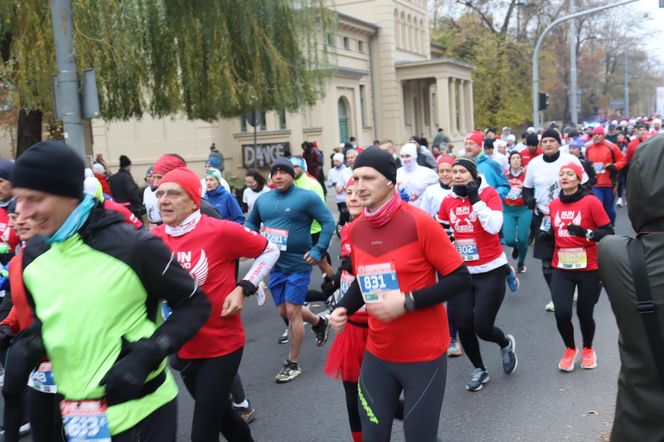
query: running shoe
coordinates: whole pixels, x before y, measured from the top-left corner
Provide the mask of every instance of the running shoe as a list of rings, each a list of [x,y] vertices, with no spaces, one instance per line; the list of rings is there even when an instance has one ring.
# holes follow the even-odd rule
[[[283,333],[278,339],[277,342],[280,344],[286,344],[289,342],[288,327],[287,327]]]
[[[473,372],[471,378],[467,383],[465,387],[468,391],[472,391],[473,392],[478,391],[482,389],[484,384],[488,383],[490,380],[490,378],[487,371],[480,368],[476,368]]]
[[[582,350],[582,362],[581,367],[584,369],[593,369],[597,367],[597,358],[596,353],[593,348],[584,347]]]
[[[462,355],[461,345],[457,339],[451,339],[450,344],[447,351],[447,356],[450,357],[458,357]]]
[[[517,273],[526,273],[527,271],[527,266],[526,268],[525,264],[518,264],[517,269]]]
[[[250,404],[246,407],[238,407],[234,405],[233,404],[233,409],[244,419],[247,424],[251,423],[254,420],[256,412]]]
[[[558,365],[559,370],[567,372],[572,372],[574,369],[575,363],[578,357],[578,350],[570,348],[566,348],[566,350],[563,356]]]
[[[31,432],[31,424],[29,423],[23,423],[19,428],[19,436],[23,436]],[[5,432],[4,426],[0,426],[0,435],[4,436]]]
[[[509,273],[507,276],[507,281],[509,288],[512,293],[514,293],[518,290],[520,283],[518,278],[513,267],[509,265]]]
[[[518,250],[516,247],[514,247],[511,254],[512,258],[516,260],[516,258],[517,260],[519,255]]]
[[[553,301],[551,301],[545,305],[545,311],[550,312],[554,312],[555,310],[554,304]]]
[[[276,374],[275,381],[277,383],[286,383],[291,381],[298,377],[302,372],[297,363],[298,362],[294,362],[286,361],[283,367],[277,375]]]
[[[501,354],[503,366],[503,369],[506,374],[512,374],[516,369],[518,364],[518,360],[517,356],[515,352],[516,346],[515,338],[511,335],[508,334],[506,337],[509,342],[507,346],[501,349]]]
[[[623,200],[621,196],[620,199],[619,197],[616,203],[616,207],[620,208],[623,207]]]
[[[320,316],[319,315],[320,319],[319,323],[311,327],[315,334],[315,342],[316,346],[321,347],[326,343],[328,339],[329,321],[325,316]]]

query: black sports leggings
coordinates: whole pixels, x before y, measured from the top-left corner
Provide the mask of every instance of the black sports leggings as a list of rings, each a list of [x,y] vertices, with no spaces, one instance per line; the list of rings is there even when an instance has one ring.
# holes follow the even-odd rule
[[[344,381],[343,384],[350,427],[352,432],[357,432],[361,431],[361,423],[358,405],[359,405],[358,392],[358,382],[350,382]]]
[[[551,288],[552,298],[555,308],[555,315],[557,327],[566,347],[575,349],[574,334],[574,329],[572,321],[573,297],[575,289],[578,286],[577,313],[579,320],[583,341],[583,347],[592,347],[595,330],[595,323],[593,317],[594,308],[599,298],[601,287],[598,271],[577,271],[554,269],[553,271]]]
[[[187,389],[195,400],[191,438],[192,442],[218,442],[220,432],[228,441],[253,441],[248,425],[233,409],[229,396],[232,384],[235,378],[242,358],[243,347],[234,352],[217,358],[184,360],[186,364],[180,373]]]
[[[177,400],[173,399],[172,401],[164,405],[156,410],[130,429],[112,437],[112,442],[175,442],[177,430]]]
[[[496,317],[504,298],[506,285],[505,277],[507,269],[506,265],[484,273],[471,275],[472,279],[472,286],[467,292],[455,297],[448,301],[448,307],[457,323],[460,339],[466,354],[475,368],[485,369],[481,355],[478,337],[486,341],[497,343],[502,348],[509,344],[502,330],[494,325]]]
[[[63,399],[62,395],[58,394],[41,392],[29,387],[28,388],[28,414],[31,427],[31,434],[34,442],[63,442],[67,439],[64,438],[62,419],[59,404]]]
[[[378,358],[366,351],[362,363],[358,389],[363,442],[382,442],[390,440],[393,420],[398,407],[400,393],[404,392],[404,413],[403,422],[406,441],[429,442],[437,441],[438,428],[445,388],[447,363],[446,354],[431,361],[412,363],[393,363]]]

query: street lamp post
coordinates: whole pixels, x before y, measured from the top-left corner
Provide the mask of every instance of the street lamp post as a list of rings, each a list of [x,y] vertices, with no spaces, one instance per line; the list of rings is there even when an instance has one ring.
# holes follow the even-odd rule
[[[623,0],[614,3],[589,9],[584,11],[580,11],[560,18],[551,23],[541,34],[536,44],[533,56],[532,67],[532,78],[533,88],[532,93],[533,115],[533,127],[539,127],[540,125],[538,112],[539,96],[539,63],[538,59],[540,50],[545,36],[554,28],[560,24],[569,20],[588,15],[601,11],[635,2],[639,0]]]

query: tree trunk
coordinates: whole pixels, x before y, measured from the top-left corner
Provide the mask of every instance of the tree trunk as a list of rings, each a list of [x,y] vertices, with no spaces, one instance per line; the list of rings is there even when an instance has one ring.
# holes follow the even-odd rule
[[[32,110],[28,112],[22,109],[19,113],[18,122],[17,139],[16,158],[17,158],[32,145],[42,140],[42,121],[43,115],[41,111],[37,110]]]

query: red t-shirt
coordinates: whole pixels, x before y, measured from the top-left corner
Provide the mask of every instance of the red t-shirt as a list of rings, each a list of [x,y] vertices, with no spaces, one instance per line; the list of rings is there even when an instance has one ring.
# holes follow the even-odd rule
[[[436,272],[446,276],[462,265],[463,261],[450,242],[444,231],[436,221],[418,208],[402,203],[390,221],[378,228],[373,228],[364,217],[357,218],[350,226],[349,234],[352,246],[352,257],[354,273],[358,276],[358,269],[362,266],[381,264],[390,264],[394,266],[400,291],[404,292],[415,291],[436,284]],[[369,332],[367,346],[367,351],[379,358],[390,362],[409,363],[434,360],[444,354],[449,344],[449,333],[445,306],[441,303],[434,306],[409,312],[392,321],[383,322],[369,315]]]
[[[460,198],[450,194],[442,201],[438,216],[441,221],[449,223],[454,232],[455,246],[468,266],[480,266],[498,259],[503,253],[500,241],[499,234],[490,234],[482,227],[479,219],[474,211],[473,206],[467,198]],[[493,187],[485,187],[479,194],[481,200],[492,210],[502,211],[502,205],[499,194]]]
[[[10,261],[8,267],[10,287],[13,306],[9,314],[0,324],[9,326],[14,334],[27,328],[33,323],[34,319],[33,311],[28,302],[22,275],[23,255],[20,254],[13,257]]]
[[[607,164],[613,164],[617,170],[621,170],[626,165],[626,161],[621,151],[616,145],[605,140],[599,144],[592,143],[587,146],[585,155],[587,160],[591,162],[596,173],[596,183],[593,187],[614,187],[609,171],[605,169]]]
[[[534,158],[538,156],[543,154],[543,149],[539,147],[538,147],[535,153],[531,154],[528,148],[524,149],[521,153],[522,161],[522,167],[527,167],[530,161]]]
[[[568,225],[572,224],[579,225],[584,228],[593,230],[599,227],[608,225],[610,221],[600,200],[593,195],[587,195],[578,201],[566,204],[558,198],[551,202],[550,207],[551,221],[555,239],[555,249],[552,263],[553,267],[567,270],[588,271],[598,269],[597,258],[597,242],[591,241],[581,237],[570,235],[567,229]]]
[[[200,221],[192,231],[177,237],[167,235],[163,224],[150,231],[162,239],[173,253],[182,267],[189,271],[208,297],[212,305],[210,316],[196,336],[182,347],[178,354],[181,358],[188,359],[213,358],[232,353],[245,345],[245,334],[240,314],[226,317],[220,317],[225,298],[237,286],[236,275],[237,260],[242,257],[257,258],[267,247],[267,240],[258,234],[234,222],[214,219],[202,214]]]
[[[522,167],[520,175],[515,177],[510,171],[510,168],[506,172],[506,176],[510,184],[510,190],[504,200],[505,205],[510,206],[524,206],[525,204],[522,194],[523,184],[525,180],[526,173],[526,169]]]
[[[9,219],[7,211],[5,208],[0,208],[0,242],[6,244],[9,248],[8,253],[14,253],[16,247],[20,241],[14,230],[9,227]]]

